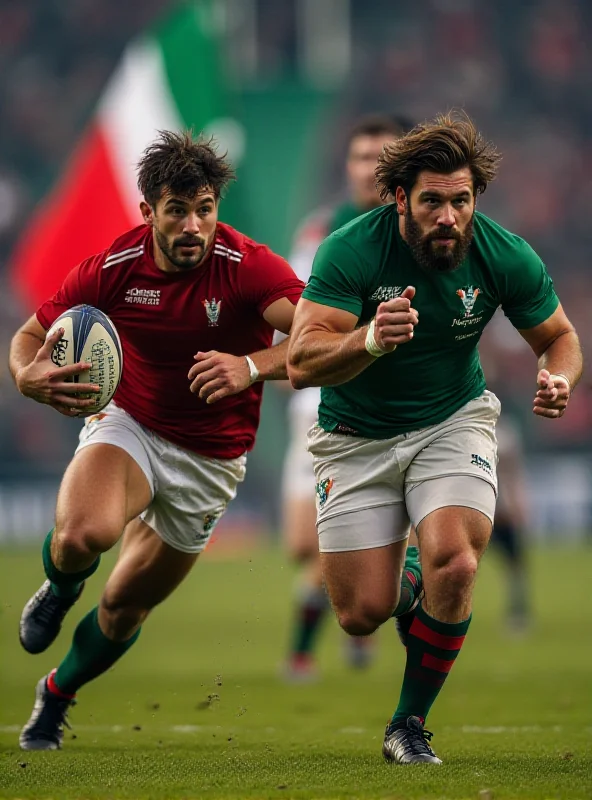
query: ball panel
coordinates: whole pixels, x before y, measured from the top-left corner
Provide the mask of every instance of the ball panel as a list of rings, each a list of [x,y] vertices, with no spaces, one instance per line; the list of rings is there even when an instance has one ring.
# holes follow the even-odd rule
[[[51,358],[57,366],[71,365],[81,361],[87,361],[92,364],[91,369],[74,376],[73,381],[77,383],[94,383],[102,387],[98,395],[78,394],[82,398],[95,397],[96,401],[84,411],[88,413],[95,413],[105,407],[113,397],[120,381],[123,363],[121,343],[115,327],[110,319],[103,312],[89,305],[79,305],[68,310],[58,317],[48,331],[48,336],[60,327],[64,329],[64,335],[55,346]]]
[[[101,387],[101,393],[97,397],[96,409],[92,405],[91,410],[101,410],[112,398],[118,385],[121,372],[121,365],[118,344],[102,324],[95,321],[89,330],[84,341],[80,358],[81,361],[89,361],[92,365],[91,369],[79,374],[77,383],[95,383]]]
[[[62,337],[54,347],[51,358],[52,362],[59,367],[74,364],[75,360],[72,355],[74,351],[74,320],[70,317],[63,315],[48,329],[47,336],[52,335],[58,327],[64,328],[64,333]]]

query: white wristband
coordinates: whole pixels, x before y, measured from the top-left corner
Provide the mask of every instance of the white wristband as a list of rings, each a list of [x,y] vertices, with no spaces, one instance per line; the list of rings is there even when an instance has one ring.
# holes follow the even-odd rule
[[[257,381],[259,377],[259,371],[250,356],[246,355],[245,357],[249,369],[250,379],[250,385]]]
[[[560,373],[555,373],[550,375],[551,378],[560,378],[564,380],[567,384],[569,392],[571,393],[571,385],[569,380],[564,374]]]
[[[373,318],[369,325],[365,341],[365,348],[370,355],[377,358],[389,352],[393,352],[397,345],[390,351],[383,350],[377,343],[374,335],[375,325],[375,321]]]

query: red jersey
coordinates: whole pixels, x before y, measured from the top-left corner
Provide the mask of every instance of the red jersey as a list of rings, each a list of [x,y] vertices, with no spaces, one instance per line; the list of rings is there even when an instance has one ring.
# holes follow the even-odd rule
[[[284,259],[225,224],[219,222],[211,254],[195,269],[170,273],[161,271],[154,262],[152,228],[142,225],[122,235],[106,250],[84,261],[70,272],[56,295],[37,310],[37,319],[47,330],[60,314],[78,303],[96,306],[111,318],[121,338],[124,357],[123,375],[113,401],[140,423],[164,438],[184,448],[215,458],[235,458],[252,448],[259,421],[263,384],[258,382],[241,392],[210,405],[189,390],[188,372],[198,351],[214,350],[240,356],[271,347],[274,330],[261,315],[276,300],[286,297],[295,305],[304,286]]]

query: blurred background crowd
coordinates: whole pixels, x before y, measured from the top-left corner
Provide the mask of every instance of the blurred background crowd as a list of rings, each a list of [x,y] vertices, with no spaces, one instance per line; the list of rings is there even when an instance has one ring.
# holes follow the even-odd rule
[[[271,142],[277,137],[273,103],[260,106],[266,94],[285,97],[298,92],[300,108],[307,98],[321,111],[310,152],[314,152],[317,168],[311,171],[306,190],[294,196],[289,181],[281,181],[289,147],[268,150],[272,180],[255,174],[260,205],[251,213],[252,231],[247,223],[239,226],[245,233],[261,239],[263,219],[271,207],[284,216],[270,245],[287,257],[296,223],[316,206],[339,197],[343,190],[343,153],[350,124],[363,112],[403,113],[413,121],[431,117],[452,107],[464,107],[504,154],[499,180],[487,190],[480,209],[528,240],[547,264],[569,316],[580,333],[585,353],[592,347],[590,252],[592,251],[592,4],[584,0],[426,0],[410,4],[398,0],[219,0],[215,6],[230,82],[245,107],[256,96],[259,106],[270,109],[264,128]],[[34,243],[35,227],[30,227],[32,211],[59,177],[128,41],[182,5],[171,0],[0,0],[0,348],[4,365],[10,336],[32,310],[10,289],[11,252],[25,232]],[[585,536],[592,526],[592,395],[586,378],[570,402],[569,414],[556,424],[536,419],[530,412],[536,364],[529,349],[502,318],[494,320],[480,347],[491,388],[502,398],[506,413],[514,416],[524,435],[531,498],[531,529],[540,536]],[[73,450],[79,425],[19,397],[4,366],[0,378],[0,540],[30,529],[37,537],[50,526],[55,486]],[[262,436],[251,459],[251,470],[233,513],[252,516],[258,526],[272,530],[278,526],[279,465],[283,456],[285,396],[268,386],[263,415]],[[242,163],[248,166],[250,147],[248,137]]]

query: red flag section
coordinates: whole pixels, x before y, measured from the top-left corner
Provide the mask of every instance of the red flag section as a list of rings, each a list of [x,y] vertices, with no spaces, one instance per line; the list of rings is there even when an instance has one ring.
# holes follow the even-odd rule
[[[110,158],[107,144],[100,128],[95,125],[87,130],[59,181],[35,212],[12,256],[10,268],[10,281],[26,308],[33,311],[59,288],[66,274],[82,260],[106,247],[126,229],[140,222],[140,218],[131,219],[123,200]]]

